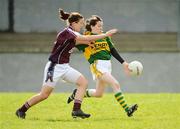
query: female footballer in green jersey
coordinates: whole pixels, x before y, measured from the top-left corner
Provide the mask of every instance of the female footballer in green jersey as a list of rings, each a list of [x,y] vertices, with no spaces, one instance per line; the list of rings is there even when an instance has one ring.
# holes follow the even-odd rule
[[[112,76],[111,71],[111,56],[115,57],[123,66],[125,71],[127,74],[129,73],[128,64],[118,53],[115,48],[112,42],[110,37],[105,38],[94,41],[94,47],[83,44],[78,45],[76,46],[79,50],[83,52],[86,59],[90,64],[90,69],[93,76],[93,79],[96,80],[96,89],[87,89],[85,97],[102,97],[106,85],[110,85],[113,89],[115,98],[118,102],[123,108],[129,117],[133,115],[134,111],[136,111],[138,107],[137,104],[134,105],[130,107],[126,102],[125,98],[121,90],[119,82]],[[92,17],[87,20],[86,21],[86,30],[85,35],[93,35],[102,34],[103,26],[103,22],[101,18],[95,15],[92,16]],[[76,93],[76,89],[75,89],[70,97],[69,97],[67,102],[69,103],[73,100]]]

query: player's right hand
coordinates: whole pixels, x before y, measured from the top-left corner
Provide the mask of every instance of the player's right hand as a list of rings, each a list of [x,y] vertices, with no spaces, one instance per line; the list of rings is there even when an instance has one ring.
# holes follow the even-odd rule
[[[111,36],[119,31],[117,30],[119,29],[113,29],[106,32],[107,37],[108,36]]]
[[[52,83],[53,81],[54,70],[55,64],[51,62],[51,63],[48,69],[45,82],[47,82],[49,79]]]
[[[92,48],[96,47],[94,46],[95,42],[93,41],[91,41],[88,45]]]
[[[54,71],[48,71],[47,74],[45,82],[46,80],[46,83],[49,79],[52,83],[53,81],[53,75]]]

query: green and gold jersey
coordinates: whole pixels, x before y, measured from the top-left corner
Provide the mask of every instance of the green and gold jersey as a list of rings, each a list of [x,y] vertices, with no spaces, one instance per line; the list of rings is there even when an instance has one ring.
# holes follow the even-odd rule
[[[111,56],[110,49],[114,47],[110,37],[105,37],[107,38],[96,40],[94,43],[94,47],[93,47],[83,44],[76,45],[76,48],[80,51],[82,51],[86,59],[91,64],[96,60],[110,60],[111,58]],[[88,33],[89,35],[93,35],[92,33]],[[87,33],[86,34],[87,36]]]

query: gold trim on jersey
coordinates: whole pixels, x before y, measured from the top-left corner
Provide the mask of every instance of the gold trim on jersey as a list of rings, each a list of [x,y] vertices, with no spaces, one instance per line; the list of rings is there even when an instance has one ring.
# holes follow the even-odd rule
[[[90,65],[90,69],[93,74],[95,74],[96,78],[98,78],[102,76],[103,75],[102,72],[101,72],[96,68],[97,64],[97,61],[96,61]]]
[[[89,46],[85,48],[85,52],[83,53],[86,59],[88,60],[92,54],[93,52],[93,48],[92,48]]]

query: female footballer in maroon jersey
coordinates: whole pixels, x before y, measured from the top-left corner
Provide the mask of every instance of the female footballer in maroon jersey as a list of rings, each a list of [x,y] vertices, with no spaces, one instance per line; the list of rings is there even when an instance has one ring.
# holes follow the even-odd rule
[[[61,79],[66,81],[77,85],[77,92],[75,96],[73,109],[72,113],[72,117],[88,118],[91,115],[84,113],[81,109],[81,105],[87,86],[88,83],[86,78],[78,71],[73,68],[69,65],[69,60],[71,52],[70,52],[73,47],[79,43],[82,43],[90,45],[91,41],[95,41],[95,40],[104,38],[112,35],[117,32],[117,29],[113,29],[104,34],[96,35],[91,35],[85,36],[78,33],[84,25],[84,19],[82,15],[76,12],[69,13],[65,12],[61,9],[59,11],[60,17],[61,19],[66,20],[67,20],[68,26],[63,30],[58,33],[57,38],[50,56],[44,70],[44,76],[42,88],[40,92],[29,99],[16,111],[16,115],[20,118],[25,119],[26,113],[25,113],[29,108],[38,103],[48,98],[51,93],[56,85],[57,81]]]

